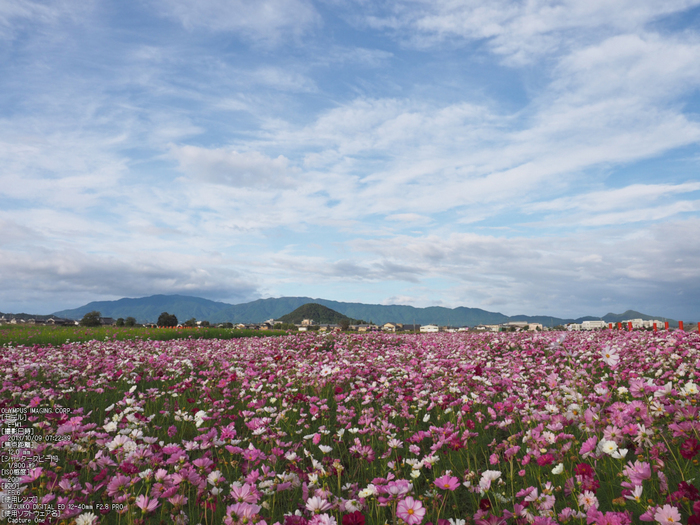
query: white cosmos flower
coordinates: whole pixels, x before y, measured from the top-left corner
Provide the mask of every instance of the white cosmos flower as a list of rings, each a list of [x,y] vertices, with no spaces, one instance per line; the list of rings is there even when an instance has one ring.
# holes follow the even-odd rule
[[[560,474],[563,472],[564,468],[563,463],[559,463],[558,465],[553,468],[551,472],[556,475]]]
[[[618,363],[620,358],[616,348],[613,348],[608,346],[603,349],[601,353],[602,360],[608,365],[614,368]]]
[[[220,471],[216,470],[210,473],[207,477],[207,481],[212,485],[216,485],[222,478],[222,474]]]
[[[599,445],[600,451],[610,455],[617,451],[618,447],[616,443],[614,441],[610,441],[602,440]]]
[[[82,514],[76,518],[75,525],[92,525],[95,520],[97,519],[97,515],[91,512],[87,512]]]
[[[365,489],[361,490],[359,494],[357,495],[361,498],[366,498],[372,496],[376,496],[378,493],[376,486],[370,483]]]
[[[631,495],[626,495],[625,498],[631,500],[638,502],[640,502],[643,489],[642,485],[639,485],[634,487],[632,491]]]
[[[686,383],[684,387],[680,391],[685,395],[694,395],[698,393],[698,388],[696,384],[691,381]]]
[[[325,445],[319,445],[319,449],[325,454],[326,454],[333,450],[332,447]]]
[[[487,470],[482,473],[482,476],[479,482],[479,486],[482,492],[486,491],[491,487],[491,483],[501,477],[501,471],[495,471]]]

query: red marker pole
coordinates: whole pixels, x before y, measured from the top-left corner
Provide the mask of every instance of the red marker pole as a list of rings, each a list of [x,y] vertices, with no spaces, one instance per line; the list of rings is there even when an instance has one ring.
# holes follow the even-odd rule
[[[619,321],[617,324],[618,331],[619,330],[623,329],[622,328],[622,325]]]
[[[684,329],[683,321],[679,321],[679,330],[681,331],[685,330]]]
[[[653,331],[656,332],[657,332],[657,324],[655,321],[653,324]]]
[[[613,323],[609,323],[609,329],[612,330],[613,330]]]
[[[665,322],[665,330],[668,331],[669,329],[669,322]]]
[[[632,322],[628,322],[628,331],[632,331]]]

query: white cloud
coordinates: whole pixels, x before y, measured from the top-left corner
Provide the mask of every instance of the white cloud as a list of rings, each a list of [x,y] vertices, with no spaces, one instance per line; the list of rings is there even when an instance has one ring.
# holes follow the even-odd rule
[[[562,59],[556,71],[558,78],[553,84],[553,88],[569,93],[567,98],[581,102],[605,98],[618,99],[622,97],[645,100],[659,101],[696,88],[700,81],[700,65],[697,58],[700,53],[700,39],[695,35],[686,35],[682,38],[649,33],[615,35],[597,44],[577,49]]]
[[[210,149],[187,145],[181,146],[172,145],[170,149],[170,155],[179,162],[180,169],[189,176],[207,182],[235,187],[267,187],[279,185],[286,186],[292,183],[287,174],[291,171],[289,165],[289,160],[281,155],[276,158],[270,158],[256,151],[244,152],[240,153],[230,149],[222,148]]]
[[[426,216],[414,213],[400,213],[386,216],[386,220],[395,222],[408,223],[421,223],[423,224],[431,222],[430,218]]]
[[[474,306],[477,301],[486,306],[507,298],[508,314],[558,311],[573,316],[582,315],[586,308],[600,308],[601,297],[615,297],[616,307],[627,309],[633,304],[648,304],[671,309],[678,293],[685,290],[686,294],[700,292],[700,268],[696,263],[700,250],[700,242],[685,234],[700,226],[700,221],[694,218],[686,221],[669,222],[641,229],[610,229],[603,231],[578,233],[560,237],[538,238],[515,237],[503,238],[470,234],[451,234],[445,237],[430,235],[417,237],[399,236],[392,239],[352,241],[352,246],[358,253],[367,252],[380,258],[375,264],[389,264],[397,261],[413,270],[413,276],[423,282],[429,279],[442,278],[452,283],[444,297],[448,303]],[[682,300],[686,308],[695,304],[690,296]],[[576,298],[570,305],[566,304],[568,298]]]
[[[139,255],[128,253],[123,256],[100,256],[69,248],[61,249],[35,247],[19,251],[0,250],[0,303],[5,304],[15,303],[17,295],[38,302],[38,296],[62,295],[62,304],[76,306],[88,296],[135,297],[160,293],[167,294],[179,293],[233,301],[249,300],[257,296],[257,288],[250,276],[243,277],[240,273],[208,257],[196,257],[164,252],[153,252]]]
[[[82,1],[79,8],[72,2],[61,0],[50,0],[46,2],[41,2],[29,0],[4,0],[0,5],[0,38],[11,38],[16,36],[20,28],[26,23],[34,25],[51,25],[56,23],[66,16],[74,18],[91,9],[93,4],[91,0]]]
[[[256,42],[274,44],[287,37],[300,37],[307,31],[320,23],[320,17],[310,1],[306,0],[158,0],[157,5],[168,14],[178,19],[185,28],[192,29],[202,28],[208,30],[233,32]]]
[[[297,72],[289,71],[276,67],[269,66],[256,69],[250,72],[244,72],[243,76],[248,77],[248,83],[257,84],[273,88],[282,91],[305,92],[316,92],[317,88],[314,82],[307,77]]]
[[[646,24],[661,17],[698,5],[698,0],[679,0],[660,3],[654,0],[626,0],[611,2],[604,0],[580,0],[517,2],[498,0],[487,2],[472,0],[457,2],[450,0],[401,0],[385,2],[373,10],[364,4],[361,9],[368,10],[368,14],[357,14],[357,18],[362,19],[370,26],[382,30],[394,30],[403,41],[421,47],[429,47],[452,40],[486,41],[493,52],[505,56],[510,64],[520,64],[544,54],[559,53],[565,49],[587,44],[596,37],[642,29]]]

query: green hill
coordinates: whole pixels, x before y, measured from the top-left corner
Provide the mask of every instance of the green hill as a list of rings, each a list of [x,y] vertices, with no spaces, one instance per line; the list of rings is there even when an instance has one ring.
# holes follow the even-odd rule
[[[278,321],[285,323],[299,324],[305,319],[309,319],[313,320],[314,324],[338,324],[345,320],[354,324],[354,320],[338,312],[317,303],[309,303],[303,305],[291,312],[279,318]]]

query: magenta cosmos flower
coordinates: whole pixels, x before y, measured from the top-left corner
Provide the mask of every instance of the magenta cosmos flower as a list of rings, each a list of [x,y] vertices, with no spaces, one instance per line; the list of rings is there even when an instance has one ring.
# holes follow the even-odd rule
[[[435,479],[435,486],[441,489],[453,491],[457,489],[459,485],[459,481],[457,477],[445,475]]]
[[[405,499],[398,503],[396,512],[397,516],[409,525],[416,525],[421,523],[425,515],[426,511],[420,501],[416,500],[409,496],[405,498]]]

